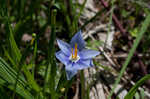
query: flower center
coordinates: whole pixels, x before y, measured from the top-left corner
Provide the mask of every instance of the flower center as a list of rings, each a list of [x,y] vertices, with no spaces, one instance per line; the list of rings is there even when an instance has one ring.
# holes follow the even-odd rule
[[[77,42],[75,45],[74,53],[73,51],[73,47],[72,49],[71,56],[69,58],[71,61],[76,63],[80,58],[77,53],[78,52],[77,47]]]

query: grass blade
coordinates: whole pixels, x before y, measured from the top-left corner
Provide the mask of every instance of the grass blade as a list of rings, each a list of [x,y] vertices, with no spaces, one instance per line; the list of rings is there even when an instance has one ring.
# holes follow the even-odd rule
[[[135,94],[138,88],[144,83],[148,80],[150,79],[150,74],[149,74],[145,76],[138,81],[129,91],[125,97],[125,99],[133,99],[133,97]]]
[[[109,97],[108,95],[108,99],[111,99],[111,97],[115,89],[120,81],[121,77],[122,77],[124,72],[128,65],[136,49],[142,37],[146,31],[150,23],[150,14],[148,14],[142,25],[142,26],[136,39],[133,46],[130,51],[128,56],[124,64],[123,65],[123,66],[117,79],[115,82],[115,84],[113,85],[112,92],[111,90]]]
[[[14,85],[17,77],[17,73],[1,58],[0,59],[0,85],[4,86],[12,90],[14,90]],[[33,99],[33,97],[30,93],[29,90],[30,92],[30,90],[27,83],[26,82],[23,77],[24,76],[19,76],[18,78],[18,82],[17,86],[16,91],[18,94],[26,99]]]
[[[9,41],[11,53],[12,58],[14,61],[16,65],[20,60],[21,56],[21,55],[20,51],[16,43],[13,35],[13,31],[11,25],[9,24],[9,20],[6,21],[8,21],[7,24],[9,31]],[[16,68],[18,68],[17,66]]]

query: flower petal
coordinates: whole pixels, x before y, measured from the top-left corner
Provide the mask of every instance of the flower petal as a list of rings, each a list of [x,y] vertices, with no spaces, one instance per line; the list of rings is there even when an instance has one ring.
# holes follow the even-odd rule
[[[62,63],[66,65],[69,61],[69,57],[66,56],[62,51],[58,51],[55,55],[58,60],[62,62]]]
[[[83,59],[90,59],[100,54],[100,52],[99,51],[91,50],[87,50],[86,49],[82,50],[79,54],[80,54],[80,58]]]
[[[67,78],[67,80],[69,80],[75,75],[76,75],[78,70],[87,69],[85,68],[92,67],[93,66],[93,62],[92,59],[87,59],[85,60],[80,60],[76,63],[73,63],[69,61],[67,65],[65,66]]]
[[[66,71],[67,80],[70,80],[73,76],[77,74],[78,70],[71,68],[73,67],[71,62],[70,64],[67,64],[69,65],[65,67]]]
[[[61,50],[65,55],[70,56],[71,50],[71,46],[67,43],[61,40],[56,39],[58,40],[57,41],[58,45]]]
[[[91,59],[84,59],[86,60],[81,60],[80,62],[87,67],[90,67],[94,65],[93,62],[93,60]]]
[[[73,67],[71,67],[75,70],[80,70],[85,69],[94,65],[90,63],[93,61],[91,59],[87,59],[85,60],[79,60],[77,63],[73,64]]]
[[[81,51],[84,47],[85,49],[85,42],[82,37],[82,36],[81,32],[82,34],[81,30],[75,34],[71,40],[70,45],[71,43],[72,49],[75,45],[76,42],[78,46],[79,51],[80,49]]]

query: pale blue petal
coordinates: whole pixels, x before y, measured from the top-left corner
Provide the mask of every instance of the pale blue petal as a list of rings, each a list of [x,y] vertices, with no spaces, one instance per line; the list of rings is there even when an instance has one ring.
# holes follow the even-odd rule
[[[61,50],[65,55],[70,56],[71,50],[71,46],[67,43],[61,40],[56,39],[58,40],[57,41],[58,45]]]
[[[80,60],[76,63],[73,65],[73,68],[77,69],[75,70],[80,70],[85,69],[94,65],[90,63],[93,61],[91,59],[87,59],[85,60]]]
[[[85,60],[80,60],[76,63],[69,62],[65,67],[66,70],[67,80],[69,80],[75,75],[76,75],[78,70],[87,69],[85,68],[92,67],[93,66],[93,62],[92,59],[87,59]]]
[[[78,70],[77,70],[73,68],[72,69],[73,65],[71,64],[67,64],[69,65],[65,67],[66,71],[67,80],[69,80],[74,76],[77,74]]]
[[[89,67],[93,66],[93,62],[92,59],[87,59],[79,61],[85,66]]]
[[[75,34],[71,40],[70,45],[71,43],[72,49],[75,45],[75,43],[77,43],[78,49],[81,50],[84,48],[85,48],[85,41],[83,40],[81,30],[79,32]]]
[[[83,59],[90,59],[100,54],[100,52],[99,51],[91,50],[87,50],[86,49],[82,50],[79,54],[80,54],[80,58]]]
[[[58,51],[55,55],[56,55],[56,58],[64,64],[66,65],[69,61],[69,57],[65,55],[62,51]]]

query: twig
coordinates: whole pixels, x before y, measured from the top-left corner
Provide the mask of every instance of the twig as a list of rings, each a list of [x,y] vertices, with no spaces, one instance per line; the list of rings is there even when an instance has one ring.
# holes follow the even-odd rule
[[[99,49],[102,53],[103,51],[103,54],[112,65],[113,66],[115,67],[116,65],[115,64],[104,51],[102,47],[99,47]]]
[[[116,25],[123,34],[127,33],[126,32],[126,31],[121,24],[115,14],[113,14],[112,17],[113,21],[117,24]],[[103,0],[100,0],[104,7],[108,9],[109,7],[108,3]]]

